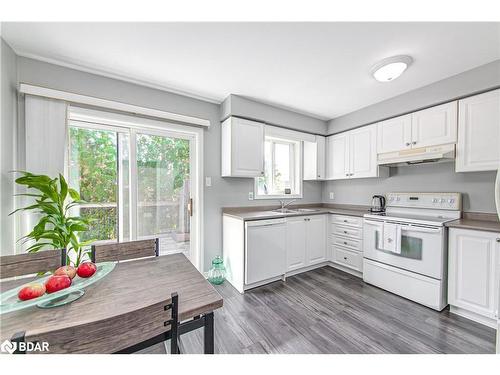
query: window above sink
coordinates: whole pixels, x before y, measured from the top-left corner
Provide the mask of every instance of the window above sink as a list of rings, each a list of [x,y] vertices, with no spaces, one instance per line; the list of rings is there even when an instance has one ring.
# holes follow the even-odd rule
[[[301,141],[295,140],[266,136],[264,148],[264,176],[255,178],[254,189],[254,195],[255,199],[285,199],[302,198],[301,153]]]

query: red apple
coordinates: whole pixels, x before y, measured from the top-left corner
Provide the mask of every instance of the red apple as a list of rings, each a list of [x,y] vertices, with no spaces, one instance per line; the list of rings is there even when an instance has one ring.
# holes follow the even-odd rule
[[[23,301],[28,300],[42,296],[46,291],[46,287],[42,284],[38,283],[34,283],[23,287],[18,293],[18,298]]]
[[[95,273],[97,268],[95,264],[92,262],[86,262],[81,264],[80,264],[77,270],[77,273],[79,277],[86,278],[90,277]]]
[[[53,275],[46,281],[45,285],[47,293],[52,293],[67,288],[71,285],[72,281],[70,277],[66,275]]]
[[[61,266],[63,267],[59,267],[54,273],[54,275],[65,275],[71,278],[72,279],[76,276],[76,272],[77,272],[75,268],[71,266]]]

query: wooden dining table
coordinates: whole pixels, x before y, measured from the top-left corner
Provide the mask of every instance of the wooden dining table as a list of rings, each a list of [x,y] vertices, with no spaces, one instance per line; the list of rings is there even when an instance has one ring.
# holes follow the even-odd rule
[[[100,280],[85,288],[85,294],[77,300],[69,304],[44,310],[36,306],[0,315],[1,342],[22,336],[29,342],[49,342],[49,353],[126,353],[133,352],[163,341],[165,333],[169,329],[166,323],[170,317],[164,306],[170,302],[172,293],[177,293],[179,298],[178,311],[180,323],[178,329],[179,336],[195,329],[204,329],[204,353],[214,353],[214,311],[223,306],[223,299],[214,288],[182,253],[117,263],[113,271]],[[27,283],[26,279],[1,282],[1,291]]]

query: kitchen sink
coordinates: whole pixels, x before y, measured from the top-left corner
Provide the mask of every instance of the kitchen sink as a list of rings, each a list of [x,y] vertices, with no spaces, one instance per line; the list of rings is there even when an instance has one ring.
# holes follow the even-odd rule
[[[319,209],[307,208],[300,208],[295,211],[301,213],[308,213],[317,212],[321,211]]]
[[[298,211],[299,210],[294,210],[286,208],[283,209],[279,208],[279,209],[272,210],[272,212],[277,213],[285,214],[286,213],[297,213]]]

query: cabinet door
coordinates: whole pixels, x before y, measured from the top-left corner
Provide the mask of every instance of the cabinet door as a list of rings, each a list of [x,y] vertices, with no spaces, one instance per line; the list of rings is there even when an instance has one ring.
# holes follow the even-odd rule
[[[467,98],[459,101],[458,139],[456,161],[456,172],[478,171],[496,170],[500,163],[500,90],[493,91]]]
[[[349,156],[350,164],[350,178],[377,177],[378,173],[376,143],[376,133],[377,135],[376,125],[369,125],[350,132],[350,140],[349,145],[350,157]]]
[[[457,102],[455,101],[416,112],[412,114],[412,148],[425,147],[453,143],[457,142]]]
[[[307,248],[306,252],[307,258],[307,265],[310,265],[322,262],[327,260],[326,243],[326,219],[326,215],[314,215],[306,218],[307,228]]]
[[[499,247],[496,240],[500,235],[495,233],[451,228],[450,232],[449,253],[449,300],[450,304],[490,318],[494,318],[496,309],[495,303],[496,299],[496,260],[498,256]]]
[[[316,136],[317,154],[317,173],[318,179],[323,180],[326,178],[326,138],[322,136]]]
[[[231,139],[231,175],[237,177],[257,177],[264,174],[264,124],[258,122],[236,118],[232,118]]]
[[[303,160],[303,180],[321,180],[325,179],[325,164],[326,160],[325,151],[325,137],[321,136],[316,136],[315,142],[303,141],[303,149],[304,153]]]
[[[327,174],[327,179],[345,179],[349,178],[349,174],[348,135],[346,132],[341,134],[328,137],[327,150],[328,155],[327,162],[328,173]]]
[[[380,153],[393,152],[411,148],[411,114],[402,116],[377,123],[377,152]]]
[[[317,162],[318,154],[317,150],[317,146],[315,142],[304,141],[303,144],[303,180],[316,180],[318,175]]]
[[[302,217],[298,217],[296,218],[291,218],[287,219],[286,228],[286,237],[287,259],[287,271],[290,271],[304,267],[306,264],[306,225],[307,221]]]

